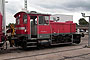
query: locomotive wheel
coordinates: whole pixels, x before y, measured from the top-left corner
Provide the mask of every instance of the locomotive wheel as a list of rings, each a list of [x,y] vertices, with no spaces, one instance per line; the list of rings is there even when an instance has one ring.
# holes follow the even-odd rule
[[[42,47],[40,43],[37,43],[37,49],[40,49],[38,50],[42,49]]]
[[[80,43],[80,39],[78,42],[75,43],[78,44]]]
[[[28,49],[27,48],[27,44],[26,37],[22,37],[22,41],[21,46],[23,49],[24,50]]]
[[[22,47],[25,51],[27,48],[27,42],[25,41],[23,41],[22,46]]]
[[[77,44],[79,44],[81,42],[80,37],[76,43]]]

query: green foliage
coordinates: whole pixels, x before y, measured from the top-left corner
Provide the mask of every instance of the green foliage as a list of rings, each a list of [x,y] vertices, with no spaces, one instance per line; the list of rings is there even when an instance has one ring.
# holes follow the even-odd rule
[[[15,26],[15,24],[14,23],[10,23],[9,23],[7,27],[11,27],[9,26],[12,24]]]
[[[79,21],[79,25],[89,25],[89,23],[83,18],[82,17]]]
[[[75,22],[76,26],[78,26],[77,22],[76,24]]]

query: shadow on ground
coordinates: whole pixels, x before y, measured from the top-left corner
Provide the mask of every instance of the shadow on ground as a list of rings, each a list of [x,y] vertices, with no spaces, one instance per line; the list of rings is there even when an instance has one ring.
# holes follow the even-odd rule
[[[35,47],[30,47],[24,50],[21,48],[15,48],[4,50],[0,50],[0,56],[1,54],[14,53],[22,53],[26,51],[35,51],[36,49],[36,51],[48,49],[60,48],[64,47],[73,46],[79,46],[76,44],[65,44],[61,45],[56,45],[47,47],[43,46],[39,48]]]

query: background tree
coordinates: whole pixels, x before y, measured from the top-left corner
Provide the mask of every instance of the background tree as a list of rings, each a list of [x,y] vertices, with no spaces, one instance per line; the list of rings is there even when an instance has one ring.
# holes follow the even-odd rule
[[[13,24],[15,27],[15,24],[13,23],[10,23],[6,26],[9,27],[10,27],[11,24]]]
[[[77,22],[76,24],[75,22],[76,26],[78,26]]]
[[[79,25],[88,25],[89,24],[84,18],[80,18],[82,19],[79,19]]]

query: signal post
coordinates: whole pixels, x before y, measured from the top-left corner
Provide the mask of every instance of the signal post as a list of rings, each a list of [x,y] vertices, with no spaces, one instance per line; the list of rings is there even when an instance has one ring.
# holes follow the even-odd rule
[[[88,42],[88,46],[86,47],[90,47],[90,16],[85,16],[85,13],[81,13],[83,17],[89,17],[89,31],[88,29],[89,34],[87,35],[89,35]]]

